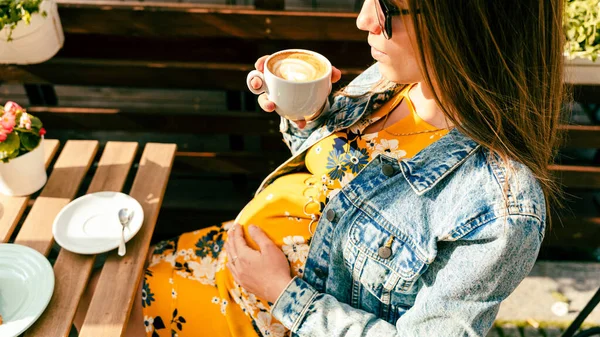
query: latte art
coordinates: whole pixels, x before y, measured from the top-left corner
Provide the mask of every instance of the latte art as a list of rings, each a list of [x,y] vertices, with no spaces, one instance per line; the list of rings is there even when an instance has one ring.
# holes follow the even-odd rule
[[[327,73],[327,65],[316,57],[312,55],[298,52],[290,52],[277,55],[269,60],[268,65],[269,70],[276,76],[290,81],[299,82],[304,82],[316,80],[321,78]]]

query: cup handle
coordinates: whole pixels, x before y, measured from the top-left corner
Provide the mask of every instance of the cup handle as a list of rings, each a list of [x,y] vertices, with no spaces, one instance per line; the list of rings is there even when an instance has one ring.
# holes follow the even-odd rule
[[[261,94],[265,92],[265,83],[264,74],[261,72],[257,70],[252,70],[247,76],[247,85],[249,89],[253,94],[257,95]],[[261,79],[262,83],[261,87],[257,89],[254,89],[251,85],[251,80],[256,77],[257,77]]]

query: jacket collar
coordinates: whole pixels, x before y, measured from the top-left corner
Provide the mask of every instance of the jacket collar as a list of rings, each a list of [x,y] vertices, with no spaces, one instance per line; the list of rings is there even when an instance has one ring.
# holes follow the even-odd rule
[[[420,195],[431,189],[446,176],[457,168],[481,146],[470,138],[463,134],[455,128],[446,135],[426,148],[410,159],[400,161],[400,165],[404,176],[416,193]]]
[[[371,89],[384,78],[379,71],[379,66],[376,62],[366,70],[348,85],[344,90],[348,96],[337,99],[330,108],[332,116],[327,123],[327,131],[334,132],[351,126],[357,121],[362,118],[365,113],[369,113],[374,111],[387,102],[397,91],[397,87],[385,87],[375,90]]]

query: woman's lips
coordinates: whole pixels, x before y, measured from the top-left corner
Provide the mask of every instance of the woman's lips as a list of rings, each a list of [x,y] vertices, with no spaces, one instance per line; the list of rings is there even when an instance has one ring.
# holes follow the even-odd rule
[[[379,60],[386,55],[386,54],[373,47],[371,47],[371,54],[374,59]]]

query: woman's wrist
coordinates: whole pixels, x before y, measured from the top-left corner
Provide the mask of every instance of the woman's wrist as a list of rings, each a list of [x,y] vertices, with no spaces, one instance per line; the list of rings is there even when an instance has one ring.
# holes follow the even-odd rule
[[[275,306],[281,296],[293,281],[295,277],[290,277],[289,279],[284,282],[280,283],[284,286],[282,288],[281,285],[275,287],[273,288],[278,289],[278,290],[274,292],[275,294],[268,301],[274,304],[271,306]]]

